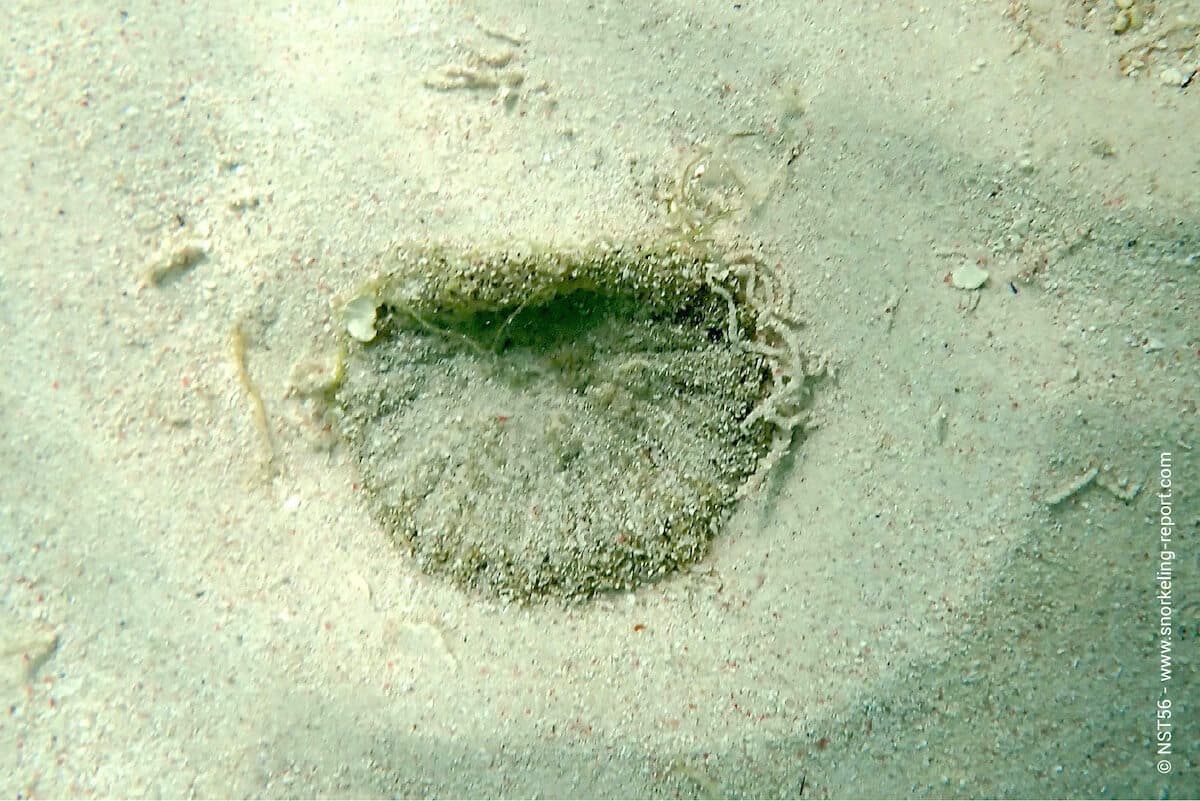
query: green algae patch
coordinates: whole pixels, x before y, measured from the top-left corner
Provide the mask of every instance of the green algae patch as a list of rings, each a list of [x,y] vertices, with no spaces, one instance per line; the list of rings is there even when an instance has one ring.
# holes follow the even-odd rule
[[[381,258],[377,275],[348,302],[345,371],[334,400],[340,427],[357,460],[366,497],[376,519],[427,573],[449,577],[462,587],[503,599],[584,598],[657,580],[701,558],[740,494],[786,450],[803,415],[806,374],[779,310],[779,288],[754,259],[732,259],[691,243],[594,245],[562,250],[398,247]]]

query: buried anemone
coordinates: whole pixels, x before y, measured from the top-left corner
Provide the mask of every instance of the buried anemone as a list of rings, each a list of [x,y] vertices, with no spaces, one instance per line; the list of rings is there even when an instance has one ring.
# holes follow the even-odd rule
[[[341,431],[352,446],[372,513],[424,570],[496,597],[524,601],[546,597],[582,598],[655,580],[701,558],[738,496],[754,485],[786,452],[808,396],[808,377],[778,280],[751,257],[728,257],[691,242],[656,245],[599,245],[563,250],[467,250],[401,247],[385,256],[378,275],[344,308],[351,337],[335,402]]]

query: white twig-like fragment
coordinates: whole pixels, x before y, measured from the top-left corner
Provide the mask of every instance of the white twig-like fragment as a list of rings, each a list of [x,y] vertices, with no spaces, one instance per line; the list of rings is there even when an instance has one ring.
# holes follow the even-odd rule
[[[1045,498],[1044,502],[1046,506],[1052,508],[1057,506],[1086,489],[1094,482],[1099,474],[1099,468],[1094,466],[1082,475]]]

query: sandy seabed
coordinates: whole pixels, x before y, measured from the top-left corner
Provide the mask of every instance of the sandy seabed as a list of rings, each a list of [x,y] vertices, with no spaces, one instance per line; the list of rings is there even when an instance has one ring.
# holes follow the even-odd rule
[[[520,3],[480,0],[472,3],[6,3],[0,107],[0,349],[8,378],[0,386],[0,791],[5,796],[1185,797],[1200,793],[1195,667],[1200,513],[1197,397],[1200,393],[1200,79],[1200,11],[1194,2],[1134,2],[1139,25],[1117,34],[1112,2],[844,3]],[[642,235],[681,223],[681,196],[698,215],[790,277],[806,345],[831,367],[790,456],[737,510],[707,558],[686,574],[582,605],[503,606],[423,575],[369,516],[349,454],[293,386],[298,372],[327,357],[343,325],[335,303],[367,280],[392,242],[565,246]],[[1172,481],[1169,612],[1160,598],[1164,463]],[[1163,698],[1172,704],[1167,754],[1155,718]],[[1160,675],[1162,641],[1174,650],[1171,680]]]

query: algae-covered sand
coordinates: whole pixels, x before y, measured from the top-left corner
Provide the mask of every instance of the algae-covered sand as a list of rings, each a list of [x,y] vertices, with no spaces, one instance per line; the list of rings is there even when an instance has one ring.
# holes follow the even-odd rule
[[[463,4],[8,4],[0,103],[0,346],[9,379],[0,386],[0,693],[0,792],[12,796],[1177,796],[1196,795],[1195,629],[1198,341],[1197,10],[1193,2],[904,4],[558,3],[552,9],[488,0]],[[492,563],[423,557],[412,532],[469,534],[457,558],[491,545],[487,530],[526,532],[536,552],[547,503],[566,532],[642,537],[684,519],[696,545],[603,586],[555,593],[497,592]],[[550,292],[465,308],[443,271],[408,275],[459,310],[426,308],[396,285],[397,253],[578,254],[624,242],[673,252],[663,273],[634,271],[602,292],[550,280]],[[645,302],[688,270],[706,265],[668,312]],[[754,305],[785,295],[793,315],[770,337]],[[574,569],[533,574],[535,587],[561,587]]]

